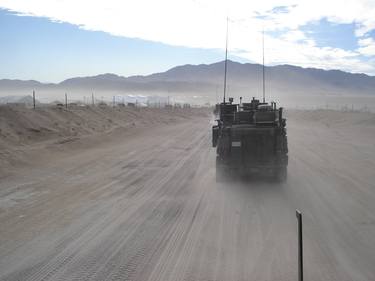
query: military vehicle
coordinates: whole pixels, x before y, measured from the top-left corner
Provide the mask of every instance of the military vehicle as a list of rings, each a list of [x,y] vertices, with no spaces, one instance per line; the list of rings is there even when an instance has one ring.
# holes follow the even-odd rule
[[[216,125],[212,127],[212,145],[217,148],[216,165],[217,180],[221,180],[235,173],[240,175],[261,174],[273,177],[280,181],[285,181],[287,176],[288,152],[286,125],[286,120],[283,116],[283,108],[278,108],[274,102],[269,103],[263,102],[253,98],[250,103],[242,103],[242,97],[239,104],[233,104],[233,98],[229,98],[229,102],[222,102],[219,106],[219,118]]]
[[[217,179],[223,179],[234,173],[245,175],[256,173],[271,175],[280,181],[285,181],[287,176],[288,155],[288,151],[286,127],[286,120],[283,116],[283,108],[278,108],[274,102],[268,103],[265,102],[265,75],[264,52],[264,30],[263,34],[263,103],[254,98],[248,103],[242,103],[242,96],[239,104],[233,104],[233,98],[229,98],[229,102],[226,102],[226,93],[228,49],[228,17],[227,24],[224,72],[224,89],[223,102],[216,105],[214,112],[217,117],[218,114],[217,124],[212,129],[212,143],[213,147],[217,147],[216,166],[216,171]]]

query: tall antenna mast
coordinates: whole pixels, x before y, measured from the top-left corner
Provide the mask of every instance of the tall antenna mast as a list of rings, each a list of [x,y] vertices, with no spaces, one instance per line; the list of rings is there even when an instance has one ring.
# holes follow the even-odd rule
[[[264,30],[263,28],[262,37],[262,48],[263,64],[263,103],[265,103],[265,64],[264,60],[265,62],[264,53]]]
[[[227,16],[227,21],[226,38],[226,43],[225,60],[225,65],[224,82],[224,90],[223,101],[225,105],[226,99],[226,89],[227,67],[227,62],[228,46],[228,18]]]

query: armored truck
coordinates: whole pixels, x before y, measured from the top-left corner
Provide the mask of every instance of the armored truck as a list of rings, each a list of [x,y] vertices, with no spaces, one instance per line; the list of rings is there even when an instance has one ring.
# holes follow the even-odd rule
[[[218,105],[219,112],[217,122],[212,128],[212,144],[216,149],[217,153],[216,160],[216,171],[217,179],[221,180],[234,174],[243,175],[263,175],[274,178],[279,181],[285,181],[287,177],[288,151],[286,125],[286,120],[283,116],[283,108],[277,108],[276,103],[272,102],[271,103],[261,102],[257,99],[253,98],[249,103],[242,103],[242,97],[239,104],[233,104],[233,98],[229,98],[229,102],[223,102]]]

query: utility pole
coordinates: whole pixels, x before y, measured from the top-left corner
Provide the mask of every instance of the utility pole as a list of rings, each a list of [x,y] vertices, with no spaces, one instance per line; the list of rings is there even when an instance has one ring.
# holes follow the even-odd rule
[[[67,93],[65,93],[65,104],[66,110],[68,108],[67,97]]]
[[[216,95],[215,102],[217,105],[218,101],[218,86],[216,86]]]
[[[33,107],[35,110],[36,105],[35,107],[35,90],[33,90]]]

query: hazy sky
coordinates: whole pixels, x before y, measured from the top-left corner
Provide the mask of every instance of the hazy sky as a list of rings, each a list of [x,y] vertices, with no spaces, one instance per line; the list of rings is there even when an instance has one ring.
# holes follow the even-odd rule
[[[231,59],[247,62],[261,62],[261,33],[265,29],[266,64],[292,64],[301,66],[359,72],[375,75],[375,1],[355,0],[314,0],[256,1],[240,0],[224,1],[202,0],[117,1],[113,0],[100,1],[96,0],[85,1],[71,0],[0,0],[0,78],[32,79],[55,82],[74,76],[84,76],[110,72],[126,76],[164,71],[173,66],[188,63],[195,64],[216,62],[224,58],[226,16],[230,17],[229,26],[229,47]]]

